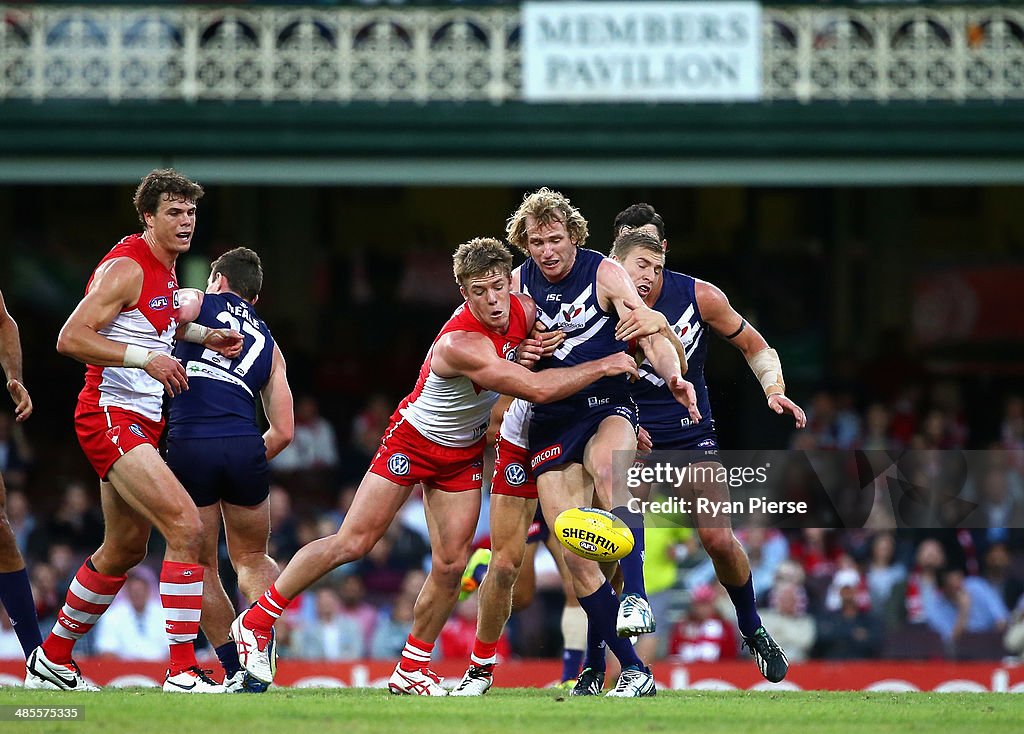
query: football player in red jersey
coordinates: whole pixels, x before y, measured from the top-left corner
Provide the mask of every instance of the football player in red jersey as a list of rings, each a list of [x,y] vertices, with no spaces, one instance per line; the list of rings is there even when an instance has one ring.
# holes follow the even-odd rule
[[[479,514],[484,443],[491,408],[500,392],[542,403],[569,395],[605,376],[636,373],[636,364],[621,353],[577,367],[535,373],[515,362],[517,348],[533,327],[536,310],[530,297],[511,293],[511,254],[505,246],[491,238],[478,238],[459,246],[454,256],[454,273],[465,301],[444,326],[427,355],[414,390],[399,405],[340,528],[336,535],[313,541],[298,551],[276,582],[254,606],[233,622],[232,633],[243,665],[252,677],[269,684],[275,674],[272,626],[297,595],[334,568],[364,556],[381,537],[415,485],[422,482],[432,550],[432,568],[416,602],[414,623],[401,659],[388,684],[393,693],[436,696],[447,695],[439,677],[428,668],[434,643],[455,605]]]
[[[133,198],[144,232],[125,237],[100,261],[87,287],[86,293],[60,332],[57,351],[87,364],[86,383],[79,396],[74,422],[80,443],[101,480],[101,499],[105,525],[104,542],[78,570],[50,636],[30,654],[27,664],[26,687],[66,690],[94,690],[71,657],[74,644],[94,626],[124,583],[127,571],[144,559],[152,526],[166,538],[167,549],[161,573],[161,598],[167,615],[170,661],[163,690],[173,692],[223,692],[223,688],[204,675],[195,658],[194,642],[198,632],[204,569],[198,562],[202,528],[197,508],[158,453],[157,444],[163,426],[162,409],[163,392],[174,395],[188,388],[184,369],[171,355],[173,337],[195,340],[231,355],[241,348],[240,333],[181,324],[194,318],[198,310],[193,295],[178,287],[175,269],[176,258],[190,247],[203,188],[172,170],[163,168],[146,175]]]

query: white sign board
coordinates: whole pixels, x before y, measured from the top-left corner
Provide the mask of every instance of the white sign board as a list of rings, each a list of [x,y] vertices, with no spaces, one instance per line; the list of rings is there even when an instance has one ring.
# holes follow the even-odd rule
[[[522,7],[523,97],[528,102],[642,102],[755,101],[761,98],[761,6],[755,2],[525,2]]]

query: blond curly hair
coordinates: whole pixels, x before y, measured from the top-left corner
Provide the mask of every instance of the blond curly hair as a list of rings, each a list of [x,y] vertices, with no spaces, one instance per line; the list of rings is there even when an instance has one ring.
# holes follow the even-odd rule
[[[507,220],[506,232],[509,243],[525,254],[529,255],[528,245],[527,218],[531,217],[534,223],[548,225],[554,222],[560,222],[564,224],[570,239],[576,246],[583,247],[588,236],[588,223],[576,207],[572,206],[569,199],[559,192],[544,187],[533,193],[525,195],[522,203],[515,213]]]

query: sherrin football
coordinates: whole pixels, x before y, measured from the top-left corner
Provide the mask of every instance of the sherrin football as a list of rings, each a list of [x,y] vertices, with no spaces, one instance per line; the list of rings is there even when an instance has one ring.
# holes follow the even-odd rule
[[[602,562],[619,560],[627,555],[634,547],[634,538],[630,528],[614,515],[603,510],[590,507],[579,507],[565,510],[556,518],[554,526],[555,535],[564,546],[576,554],[587,559]]]

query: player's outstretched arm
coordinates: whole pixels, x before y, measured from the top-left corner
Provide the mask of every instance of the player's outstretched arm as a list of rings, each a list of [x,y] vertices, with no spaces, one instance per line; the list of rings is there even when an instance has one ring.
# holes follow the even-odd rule
[[[267,383],[260,392],[269,427],[263,436],[266,448],[266,457],[269,462],[291,443],[294,433],[294,421],[293,398],[287,377],[285,360],[279,347],[275,343],[270,376]]]
[[[449,378],[461,375],[467,377],[482,388],[537,403],[547,403],[566,398],[603,377],[625,374],[637,377],[637,368],[633,359],[623,352],[576,366],[533,372],[519,364],[500,357],[496,354],[489,339],[482,334],[470,332],[450,332],[442,337],[433,348],[431,366],[432,371],[439,376]]]
[[[141,347],[122,344],[97,333],[112,321],[123,308],[134,305],[140,297],[143,283],[142,267],[129,258],[116,258],[103,264],[97,269],[88,292],[72,313],[60,331],[57,343],[57,352],[84,363],[97,366],[119,366],[143,369],[162,384],[171,397],[187,389],[187,378],[183,367],[169,355],[147,350]]]
[[[31,397],[23,383],[22,366],[22,353],[18,326],[7,310],[2,293],[0,293],[0,366],[5,376],[6,387],[15,405],[15,411],[16,421],[24,421],[31,415],[33,408]]]
[[[803,428],[806,424],[806,417],[802,408],[786,396],[781,362],[776,351],[770,347],[764,337],[733,308],[724,292],[713,284],[697,280],[695,287],[697,305],[705,322],[717,333],[742,352],[755,376],[763,388],[770,408],[779,415],[792,414],[797,428]]]

